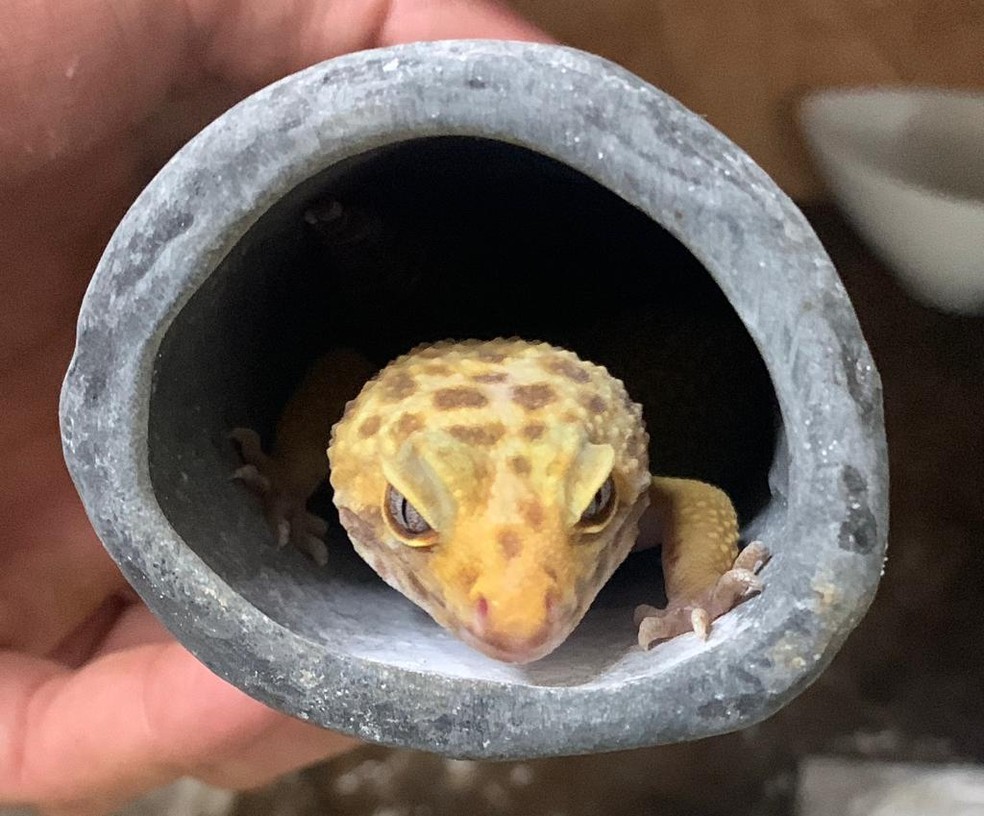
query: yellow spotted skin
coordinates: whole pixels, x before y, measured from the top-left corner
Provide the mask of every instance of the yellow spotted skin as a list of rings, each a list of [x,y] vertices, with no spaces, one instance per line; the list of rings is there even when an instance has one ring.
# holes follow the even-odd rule
[[[421,348],[393,362],[352,401],[334,430],[328,454],[336,506],[358,551],[384,579],[465,640],[500,659],[532,660],[549,652],[568,636],[600,588],[636,543],[638,519],[648,503],[649,476],[646,437],[639,406],[630,400],[623,386],[602,367],[583,362],[572,353],[547,345],[510,340],[437,344]],[[425,546],[411,546],[385,515],[385,496],[389,484],[401,491],[435,531]],[[584,511],[610,474],[616,488],[617,510],[601,531],[578,526]]]
[[[443,342],[420,347],[390,363],[350,401],[332,430],[327,454],[334,502],[356,550],[382,578],[475,649],[500,660],[524,664],[548,654],[571,634],[604,584],[637,543],[642,515],[652,506],[645,525],[662,544],[668,607],[638,607],[636,617],[642,647],[691,630],[706,638],[710,622],[762,586],[754,574],[769,555],[759,544],[738,555],[738,525],[730,499],[719,489],[697,481],[650,476],[642,409],[606,369],[549,344],[510,340]],[[278,431],[272,457],[243,449],[250,480],[267,499],[267,517],[279,519],[281,533],[323,561],[323,545],[310,539],[318,524],[303,510],[317,454],[299,452],[324,435],[326,405],[339,403],[326,371],[333,364],[321,362],[291,402]],[[342,354],[343,375],[334,382],[351,381],[359,366]],[[300,501],[284,499],[285,485],[303,484]],[[285,522],[271,495],[294,514]],[[398,514],[413,509],[414,530]]]

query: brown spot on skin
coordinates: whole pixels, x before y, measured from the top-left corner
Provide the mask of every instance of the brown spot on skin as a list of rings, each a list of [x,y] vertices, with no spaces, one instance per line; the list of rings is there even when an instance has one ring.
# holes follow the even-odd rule
[[[483,349],[477,352],[477,358],[483,361],[497,364],[502,363],[505,359],[505,354],[489,350]]]
[[[359,428],[359,435],[363,438],[368,438],[374,436],[378,431],[381,424],[381,420],[379,416],[372,416],[364,421]]]
[[[450,375],[453,373],[453,369],[445,363],[430,363],[421,367],[421,371],[425,374],[432,376],[445,377]]]
[[[416,391],[417,387],[415,380],[406,372],[399,372],[389,376],[382,380],[381,385],[383,389],[384,398],[389,401],[395,401],[405,399],[411,395]]]
[[[419,415],[408,413],[401,416],[394,426],[394,435],[397,441],[403,441],[411,434],[423,428],[424,424]]]
[[[585,368],[573,360],[564,358],[549,360],[543,367],[551,373],[565,377],[577,383],[583,384],[590,381],[590,374]]]
[[[532,530],[537,531],[542,527],[544,520],[544,512],[542,504],[536,499],[530,499],[525,501],[521,504],[520,511],[528,527]]]
[[[456,439],[466,444],[478,446],[492,446],[501,438],[505,431],[504,426],[500,423],[493,423],[482,426],[469,426],[457,425],[449,428],[449,433]]]
[[[509,530],[504,530],[499,532],[497,538],[500,549],[503,555],[507,559],[512,559],[516,557],[520,554],[522,547],[522,542],[520,537],[515,531]]]
[[[439,410],[451,410],[461,408],[479,408],[487,405],[488,399],[482,392],[476,389],[464,387],[441,389],[435,392],[433,399],[433,406]]]
[[[474,375],[470,378],[475,382],[482,383],[499,383],[508,379],[508,374],[505,372],[498,372],[494,373],[487,373]]]
[[[515,456],[510,459],[510,465],[513,471],[518,475],[524,476],[529,474],[531,471],[531,465],[529,460],[523,456]]]
[[[473,565],[467,565],[462,567],[458,570],[457,579],[457,583],[467,591],[473,586],[478,579],[479,575],[479,571],[477,567]]]
[[[581,403],[586,409],[595,414],[602,414],[606,412],[607,408],[606,402],[597,394],[584,394],[581,399]]]
[[[524,426],[522,432],[525,438],[532,441],[540,438],[545,433],[545,425],[538,423],[535,423]]]
[[[557,398],[554,390],[550,385],[543,383],[537,383],[528,385],[517,386],[512,389],[512,398],[514,402],[527,410],[535,410],[543,407],[553,402]]]

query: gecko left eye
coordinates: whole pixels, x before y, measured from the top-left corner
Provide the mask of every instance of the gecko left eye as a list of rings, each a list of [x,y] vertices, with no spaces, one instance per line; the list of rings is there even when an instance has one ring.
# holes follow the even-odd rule
[[[405,542],[413,546],[423,546],[432,543],[428,535],[433,529],[409,500],[401,493],[389,484],[386,494],[385,505],[387,518],[397,535],[402,538],[412,540]]]
[[[610,475],[598,490],[583,513],[578,523],[578,527],[587,532],[596,532],[606,525],[614,513],[616,505],[616,493],[613,480]]]

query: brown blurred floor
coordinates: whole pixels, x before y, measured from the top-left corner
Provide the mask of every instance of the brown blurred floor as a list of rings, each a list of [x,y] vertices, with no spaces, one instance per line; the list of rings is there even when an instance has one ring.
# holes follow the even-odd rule
[[[871,611],[818,682],[770,721],[741,733],[695,743],[609,755],[523,763],[485,764],[448,762],[432,756],[368,747],[257,793],[240,797],[234,812],[240,816],[283,814],[375,814],[379,816],[442,816],[446,814],[520,814],[530,816],[731,814],[790,814],[797,760],[812,754],[927,761],[984,760],[984,561],[977,550],[984,546],[984,318],[958,318],[937,313],[910,300],[830,207],[808,212],[848,288],[882,376],[892,469],[892,525],[887,573]]]

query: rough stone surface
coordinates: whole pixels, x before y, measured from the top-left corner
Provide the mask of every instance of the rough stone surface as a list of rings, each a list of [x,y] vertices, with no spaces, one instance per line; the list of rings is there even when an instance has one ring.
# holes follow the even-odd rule
[[[343,57],[296,74],[250,97],[203,131],[172,160],[137,200],[108,246],[83,305],[77,349],[62,396],[63,439],[68,463],[98,533],[137,591],[183,643],[219,674],[267,703],[305,719],[376,741],[470,757],[522,757],[602,751],[699,737],[740,728],[773,714],[820,673],[869,605],[880,577],[887,531],[887,470],[880,383],[848,299],[823,248],[800,212],[749,158],[700,118],[622,69],[595,57],[557,47],[513,43],[463,42],[405,46]],[[636,646],[619,598],[592,612],[569,643],[547,659],[525,668],[499,665],[467,650],[344,555],[323,574],[297,554],[272,551],[261,517],[227,476],[235,460],[223,432],[243,420],[268,426],[282,383],[261,381],[271,362],[266,349],[291,350],[290,304],[311,295],[291,275],[285,232],[320,188],[345,185],[335,170],[363,154],[423,137],[482,138],[529,150],[561,164],[645,214],[686,247],[724,294],[764,361],[781,418],[767,476],[770,499],[746,513],[746,534],[765,538],[776,555],[766,574],[767,592],[722,620],[706,645],[684,636],[643,654]],[[360,322],[385,335],[389,323],[370,313]]]

